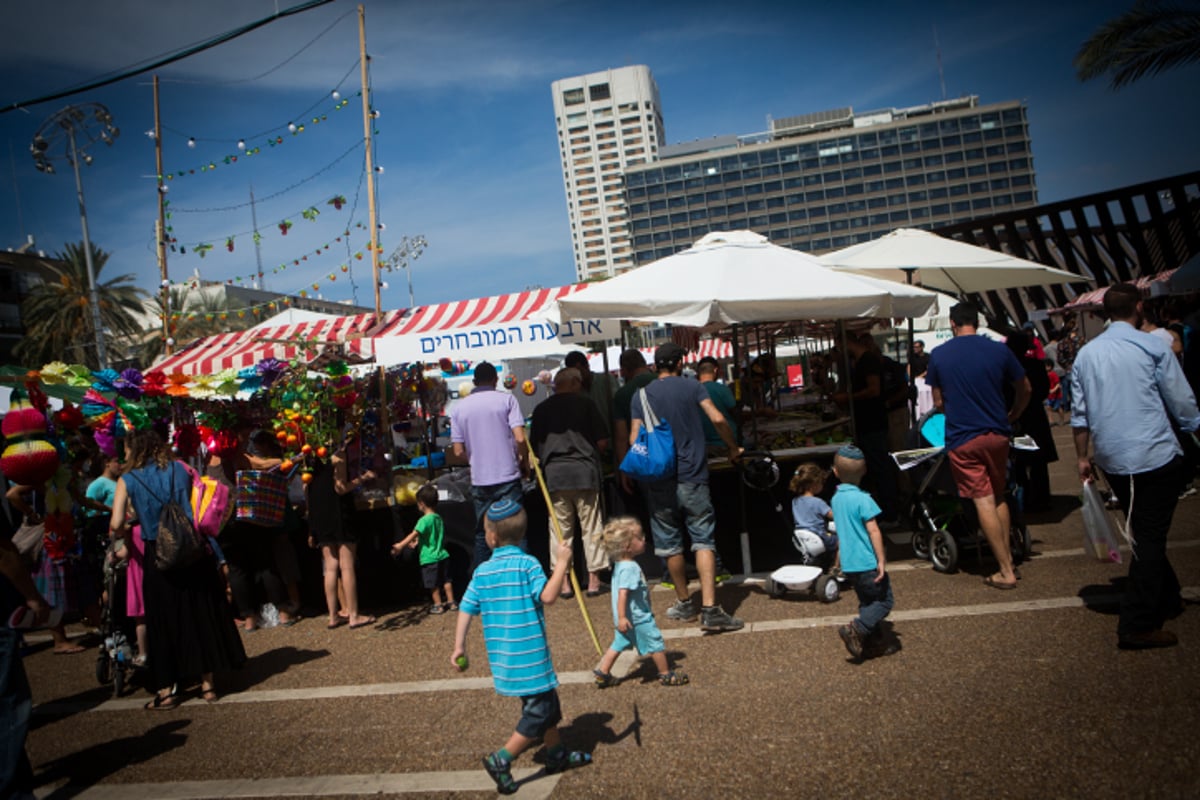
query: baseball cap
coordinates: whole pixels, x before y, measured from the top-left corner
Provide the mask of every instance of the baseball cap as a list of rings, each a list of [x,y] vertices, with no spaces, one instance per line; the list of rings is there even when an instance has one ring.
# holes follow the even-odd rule
[[[655,363],[657,367],[668,366],[673,366],[679,363],[688,351],[683,347],[673,342],[669,342],[659,346],[655,351]]]

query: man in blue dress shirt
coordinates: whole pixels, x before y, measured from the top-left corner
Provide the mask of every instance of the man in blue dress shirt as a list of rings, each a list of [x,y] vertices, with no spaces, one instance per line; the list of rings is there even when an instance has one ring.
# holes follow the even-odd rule
[[[1089,445],[1094,445],[1093,461],[1106,473],[1110,486],[1125,510],[1134,541],[1132,558],[1118,625],[1118,646],[1125,650],[1175,646],[1177,635],[1162,629],[1164,622],[1182,612],[1179,581],[1167,558],[1166,540],[1177,500],[1189,477],[1172,421],[1185,432],[1194,432],[1200,424],[1200,410],[1177,360],[1163,340],[1139,330],[1142,320],[1140,292],[1132,284],[1110,286],[1102,301],[1110,323],[1106,331],[1080,349],[1071,372],[1073,399],[1071,419],[1081,481],[1093,478],[1092,461],[1088,458]]]

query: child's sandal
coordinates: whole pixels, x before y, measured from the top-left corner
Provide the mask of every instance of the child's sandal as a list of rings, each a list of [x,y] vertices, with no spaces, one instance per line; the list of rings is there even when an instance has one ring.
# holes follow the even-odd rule
[[[690,681],[689,677],[681,671],[672,671],[658,675],[660,682],[663,686],[680,686],[688,684]]]
[[[556,774],[570,769],[587,765],[592,763],[592,757],[590,753],[579,751],[566,751],[560,758],[554,759],[548,757],[545,768],[546,774]]]
[[[595,684],[597,688],[604,689],[614,686],[620,681],[610,673],[606,673],[594,668],[593,672]]]

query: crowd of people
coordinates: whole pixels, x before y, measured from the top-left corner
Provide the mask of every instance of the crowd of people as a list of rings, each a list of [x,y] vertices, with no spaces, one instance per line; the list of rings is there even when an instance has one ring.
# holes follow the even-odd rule
[[[501,793],[515,791],[511,763],[541,740],[549,773],[588,764],[591,755],[566,749],[556,731],[562,717],[543,609],[573,595],[570,574],[577,547],[583,557],[588,597],[611,591],[614,637],[593,674],[600,689],[620,683],[612,671],[619,653],[632,648],[652,662],[662,686],[684,686],[690,679],[668,661],[640,559],[651,548],[674,599],[663,609],[667,620],[698,623],[704,632],[738,631],[745,623],[718,603],[719,558],[708,463],[714,455],[740,462],[739,430],[747,415],[769,412],[775,389],[771,365],[763,361],[737,395],[720,379],[716,361],[700,362],[693,377],[684,377],[685,348],[671,342],[657,347],[651,366],[637,349],[621,353],[621,388],[590,374],[582,354],[572,354],[554,378],[554,392],[534,408],[528,429],[514,396],[497,390],[499,372],[487,361],[474,365],[474,390],[451,409],[453,458],[470,466],[475,532],[469,583],[457,600],[437,487],[429,483],[416,492],[418,518],[388,544],[396,556],[416,551],[432,615],[458,611],[451,661],[457,670],[467,669],[467,634],[478,615],[497,693],[521,700],[521,719],[505,744],[483,760]],[[1177,640],[1163,625],[1181,611],[1180,586],[1165,549],[1174,507],[1195,474],[1194,446],[1200,415],[1186,369],[1191,332],[1149,312],[1136,287],[1117,284],[1103,298],[1108,329],[1086,343],[1072,318],[1045,348],[1030,327],[1011,331],[1003,344],[978,335],[979,311],[963,302],[949,311],[953,338],[928,353],[915,341],[906,372],[881,354],[871,334],[847,337],[845,351],[810,361],[811,381],[854,412],[854,440],[833,455],[832,475],[814,463],[801,464],[792,479],[794,523],[837,559],[834,571],[857,595],[858,613],[835,632],[855,660],[889,655],[899,648],[886,620],[895,603],[883,535],[906,513],[893,453],[911,422],[909,379],[924,378],[945,421],[945,446],[958,495],[969,501],[998,567],[983,583],[1010,592],[1021,583],[1008,541],[1010,465],[1028,510],[1050,503],[1048,464],[1058,458],[1050,426],[1069,420],[1082,482],[1104,477],[1127,517],[1135,548],[1118,622],[1117,643],[1123,650],[1173,646]],[[198,560],[169,568],[158,558],[167,507],[193,508],[191,492],[200,475],[179,461],[159,431],[139,430],[124,439],[123,459],[104,457],[81,436],[53,479],[40,486],[11,485],[4,497],[25,526],[43,525],[42,542],[30,561],[5,536],[0,542],[0,599],[46,623],[51,606],[80,614],[95,625],[105,569],[126,562],[125,612],[136,627],[136,665],[145,669],[149,711],[175,709],[189,687],[208,703],[219,700],[218,680],[247,659],[241,636],[256,631],[264,602],[274,607],[281,627],[299,619],[301,570],[287,530],[297,523],[320,553],[327,628],[369,626],[377,620],[359,608],[357,568],[361,529],[351,497],[356,489],[379,479],[352,430],[287,506],[308,513],[268,532],[251,517],[229,519]],[[638,481],[618,471],[619,505],[630,513],[606,515],[605,464],[622,462],[651,420],[667,423],[673,436],[674,467],[662,479]],[[275,437],[244,424],[234,447],[210,455],[201,473],[236,493],[239,482],[282,465]],[[529,555],[525,487],[533,469],[545,484],[550,522],[548,568]],[[28,688],[19,664],[17,633],[0,626],[0,678],[27,700],[12,707],[17,726],[28,725]],[[50,627],[55,654],[83,651],[58,621]],[[80,513],[70,530],[46,523],[47,510],[65,505]],[[1010,460],[1010,439],[1016,431],[1033,437],[1038,450]],[[4,779],[26,781],[29,763],[14,761]],[[688,552],[698,577],[698,597],[689,590]]]

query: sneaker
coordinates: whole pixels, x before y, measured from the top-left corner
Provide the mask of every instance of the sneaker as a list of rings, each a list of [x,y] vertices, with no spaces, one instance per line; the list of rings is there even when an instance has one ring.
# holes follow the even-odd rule
[[[614,686],[618,683],[618,679],[611,674],[603,672],[599,669],[593,669],[594,681],[597,688],[604,689]]]
[[[688,599],[686,600],[678,600],[667,609],[666,615],[668,619],[689,622],[695,620],[697,616],[692,600]]]
[[[701,630],[713,632],[727,632],[741,630],[744,626],[744,620],[730,615],[719,606],[715,606],[710,609],[705,610],[702,615],[701,624]]]
[[[430,608],[429,613],[432,615],[439,615],[444,613],[447,609],[440,604],[435,604]]]
[[[690,681],[689,677],[683,672],[678,670],[668,672],[659,674],[658,678],[662,686],[682,686],[688,684]]]
[[[667,589],[672,590],[676,587],[672,580],[668,577],[664,577],[660,582],[660,587]]]
[[[723,568],[718,571],[714,577],[714,581],[717,585],[732,579],[732,574],[726,569]]]
[[[494,753],[483,758],[483,765],[488,774],[496,782],[498,794],[514,794],[518,787],[511,773],[511,762],[500,758]]]
[[[850,655],[856,659],[860,659],[863,654],[863,646],[862,635],[856,626],[852,623],[840,626],[837,631],[845,646]]]

